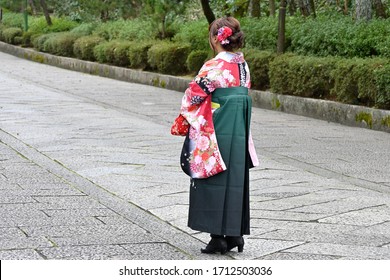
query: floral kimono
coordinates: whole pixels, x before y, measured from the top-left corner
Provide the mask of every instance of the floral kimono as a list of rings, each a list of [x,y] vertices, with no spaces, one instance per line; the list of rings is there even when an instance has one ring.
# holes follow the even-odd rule
[[[226,170],[226,165],[221,155],[218,144],[213,122],[213,112],[220,106],[212,102],[212,94],[216,89],[221,88],[241,87],[250,88],[250,78],[249,69],[241,53],[220,52],[215,58],[210,60],[205,63],[194,80],[190,84],[185,93],[182,100],[181,110],[181,114],[190,125],[189,132],[184,144],[181,161],[182,169],[192,178],[208,178]],[[253,166],[258,166],[258,161],[251,136],[249,136],[248,143],[249,152]]]

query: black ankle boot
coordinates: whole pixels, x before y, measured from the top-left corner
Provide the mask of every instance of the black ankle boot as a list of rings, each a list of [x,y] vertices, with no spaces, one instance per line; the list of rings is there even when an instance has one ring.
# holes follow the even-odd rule
[[[224,236],[211,234],[211,239],[205,249],[201,249],[201,252],[204,253],[209,254],[213,254],[217,252],[221,252],[219,253],[224,254],[227,252],[227,244],[225,239]]]
[[[227,235],[225,239],[227,243],[227,251],[229,251],[236,247],[238,248],[238,252],[243,252],[244,242],[244,240],[242,236],[234,237],[228,236]]]

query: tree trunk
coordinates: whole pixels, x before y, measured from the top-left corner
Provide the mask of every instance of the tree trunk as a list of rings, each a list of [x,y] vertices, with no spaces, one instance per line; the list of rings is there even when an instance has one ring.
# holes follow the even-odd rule
[[[349,10],[348,7],[348,0],[344,0],[344,10],[343,11],[344,15],[347,15]]]
[[[277,53],[281,54],[284,53],[285,47],[285,29],[286,9],[286,4],[287,6],[286,0],[281,0],[280,4],[279,13],[278,32],[277,52]]]
[[[314,0],[309,0],[310,12],[313,17],[316,18],[316,16],[315,5]]]
[[[292,16],[294,16],[296,11],[296,7],[295,0],[289,0],[288,2],[289,10],[289,14]]]
[[[273,16],[273,18],[276,14],[276,7],[275,0],[269,0],[269,8],[270,16]]]
[[[36,15],[36,8],[33,0],[28,0],[30,6],[32,10],[32,14],[35,15]]]
[[[356,7],[355,11],[356,19],[359,20],[365,20],[367,21],[372,19],[372,9],[371,0],[356,0]]]
[[[210,6],[209,0],[201,0],[201,3],[204,14],[209,24],[210,24],[215,20],[215,16]]]
[[[308,0],[298,0],[298,5],[302,15],[305,17],[308,17],[310,14],[310,4]]]
[[[259,18],[261,15],[260,0],[250,0],[249,5],[249,14],[252,18],[253,17]]]
[[[45,0],[40,0],[40,4],[42,8],[47,24],[50,26],[52,25],[52,23],[48,10],[47,5]]]
[[[383,18],[387,18],[386,10],[384,5],[383,4],[381,0],[373,0],[373,5],[374,3],[375,10],[377,17]]]

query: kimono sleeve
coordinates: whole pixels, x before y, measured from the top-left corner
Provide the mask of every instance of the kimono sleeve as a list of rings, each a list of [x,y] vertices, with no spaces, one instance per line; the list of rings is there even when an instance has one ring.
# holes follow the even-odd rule
[[[208,77],[208,72],[212,69],[211,60],[203,66],[194,80],[190,82],[189,86],[186,90],[184,95],[182,99],[181,110],[181,114],[185,117],[192,127],[199,129],[199,125],[196,121],[200,115],[205,112],[200,112],[201,105],[207,100],[211,100],[211,94],[215,89],[212,82]]]

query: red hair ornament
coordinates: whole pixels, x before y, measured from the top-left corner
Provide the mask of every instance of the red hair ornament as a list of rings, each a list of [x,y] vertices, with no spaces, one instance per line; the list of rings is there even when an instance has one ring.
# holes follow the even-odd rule
[[[221,44],[222,45],[226,45],[230,43],[230,42],[227,38],[231,36],[233,34],[232,29],[226,26],[224,26],[218,29],[218,40]]]

